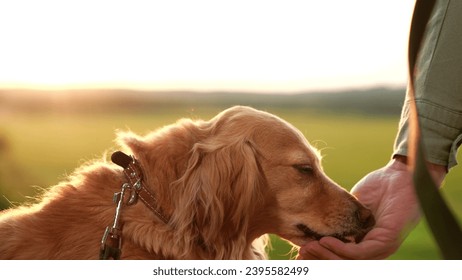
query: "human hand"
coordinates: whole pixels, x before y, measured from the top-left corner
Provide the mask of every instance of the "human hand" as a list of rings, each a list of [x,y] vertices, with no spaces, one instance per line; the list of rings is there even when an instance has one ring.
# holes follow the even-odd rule
[[[397,250],[407,235],[416,225],[420,218],[419,206],[412,182],[412,175],[404,161],[406,157],[398,157],[382,168],[372,172],[367,175],[354,186],[352,192],[361,202],[372,211],[376,220],[376,226],[358,243],[345,243],[333,237],[325,237],[317,241],[310,242],[300,249],[298,259],[385,259]],[[446,174],[446,167],[437,165],[429,164],[429,170],[438,186],[441,184]]]

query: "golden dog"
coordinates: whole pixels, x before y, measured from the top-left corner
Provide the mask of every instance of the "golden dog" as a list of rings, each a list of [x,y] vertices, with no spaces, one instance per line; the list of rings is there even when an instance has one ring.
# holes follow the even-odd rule
[[[258,259],[266,257],[263,241],[266,233],[274,233],[300,246],[323,236],[333,236],[345,241],[360,240],[374,224],[371,212],[360,204],[356,199],[326,176],[322,170],[318,153],[297,129],[285,121],[271,114],[246,107],[237,106],[224,111],[209,121],[194,121],[185,119],[142,137],[129,132],[118,135],[118,142],[133,158],[121,154],[114,160],[124,167],[104,162],[93,163],[78,170],[66,181],[51,188],[37,204],[6,210],[0,215],[0,259],[98,259],[107,248],[117,253],[110,253],[102,258],[143,259]],[[136,190],[144,187],[146,196]],[[115,205],[111,198],[116,193]]]

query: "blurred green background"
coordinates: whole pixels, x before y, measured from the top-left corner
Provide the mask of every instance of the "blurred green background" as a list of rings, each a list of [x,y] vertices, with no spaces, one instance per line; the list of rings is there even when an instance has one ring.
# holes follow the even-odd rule
[[[404,90],[390,92],[386,91],[377,93],[354,92],[326,95],[290,95],[259,95],[199,94],[195,93],[181,94],[157,94],[163,98],[145,100],[145,94],[119,95],[107,92],[94,95],[70,93],[46,95],[38,93],[23,94],[0,91],[0,208],[7,208],[18,204],[40,193],[41,189],[56,184],[84,162],[103,157],[104,153],[113,151],[117,148],[114,142],[116,130],[131,130],[141,135],[185,117],[208,119],[229,106],[239,104],[249,105],[278,115],[296,126],[315,147],[322,150],[324,169],[329,176],[348,190],[366,174],[385,165],[389,160],[396,131]],[[424,221],[422,221],[406,240],[399,250],[389,259],[439,259],[440,255]],[[456,166],[448,175],[443,190],[444,196],[455,213],[462,214],[462,170]],[[272,235],[272,250],[270,254],[272,259],[286,259],[291,257],[289,244]],[[102,97],[119,96],[115,99]]]

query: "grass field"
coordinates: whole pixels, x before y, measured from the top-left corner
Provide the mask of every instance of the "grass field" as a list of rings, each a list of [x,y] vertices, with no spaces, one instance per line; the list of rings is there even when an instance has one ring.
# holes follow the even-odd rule
[[[142,134],[185,117],[209,119],[223,108],[214,107],[196,108],[179,107],[153,111],[115,113],[35,113],[31,114],[7,113],[0,116],[0,206],[7,207],[11,204],[19,203],[38,193],[38,188],[56,184],[78,166],[88,160],[102,157],[104,153],[114,151],[116,147],[114,142],[115,130],[129,130]],[[299,128],[313,145],[322,150],[324,168],[329,176],[348,190],[367,173],[385,165],[389,159],[398,121],[398,117],[384,117],[357,115],[346,115],[319,113],[311,111],[272,108],[267,110],[282,117]],[[439,254],[424,221],[410,235],[399,250],[391,259],[440,259]],[[457,166],[450,173],[446,181],[446,186],[442,191],[459,218],[462,212],[462,170]],[[274,236],[271,258],[276,259],[289,258],[288,245]]]

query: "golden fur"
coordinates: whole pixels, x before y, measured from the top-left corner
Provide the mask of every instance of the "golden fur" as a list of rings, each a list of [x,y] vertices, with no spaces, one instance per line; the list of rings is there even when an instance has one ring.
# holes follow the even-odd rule
[[[373,224],[370,212],[358,203],[356,199],[329,179],[322,170],[318,153],[309,144],[300,132],[287,122],[271,114],[246,107],[237,106],[224,111],[209,121],[183,119],[176,123],[142,137],[129,132],[118,134],[118,142],[126,152],[135,156],[142,166],[146,184],[154,192],[161,207],[170,218],[169,224],[163,224],[142,202],[122,209],[123,234],[122,259],[265,259],[265,233],[276,233],[300,246],[312,239],[327,235],[342,237],[364,235]],[[51,188],[37,204],[6,210],[0,214],[0,259],[98,259],[101,238],[106,226],[112,224],[115,208],[111,198],[125,180],[122,169],[111,163],[97,162],[80,168],[66,181]],[[311,230],[320,236],[311,236]]]

